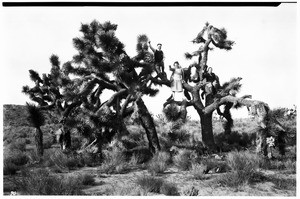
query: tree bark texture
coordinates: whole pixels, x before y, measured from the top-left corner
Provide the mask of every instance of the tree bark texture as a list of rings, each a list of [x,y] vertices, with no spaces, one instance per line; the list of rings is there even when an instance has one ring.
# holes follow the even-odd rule
[[[43,135],[42,131],[40,127],[38,127],[37,129],[36,127],[35,138],[36,145],[37,155],[40,157],[44,156],[43,155],[44,150],[43,147]]]
[[[207,147],[212,150],[214,150],[216,149],[216,145],[214,139],[212,123],[212,111],[211,113],[205,114],[201,114],[200,117],[202,139],[203,144]]]
[[[142,125],[146,132],[149,144],[149,148],[150,150],[153,154],[161,149],[160,146],[157,134],[154,123],[153,119],[147,108],[144,103],[142,99],[141,98],[136,101],[139,115],[139,119]]]

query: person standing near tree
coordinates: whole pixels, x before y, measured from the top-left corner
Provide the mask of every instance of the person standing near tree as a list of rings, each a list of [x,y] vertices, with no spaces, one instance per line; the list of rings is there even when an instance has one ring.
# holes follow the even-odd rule
[[[157,49],[154,49],[151,44],[151,41],[149,41],[149,46],[152,51],[153,51],[154,55],[154,59],[155,69],[158,75],[160,73],[165,74],[164,69],[164,54],[161,48],[162,48],[162,44],[160,43],[157,44]]]

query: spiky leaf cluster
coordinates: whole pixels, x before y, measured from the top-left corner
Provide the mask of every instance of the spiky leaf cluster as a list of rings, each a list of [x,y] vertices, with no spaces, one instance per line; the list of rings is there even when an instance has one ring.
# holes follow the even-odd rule
[[[45,121],[45,117],[41,111],[36,105],[29,103],[27,103],[27,110],[29,114],[28,119],[33,126],[37,128],[40,128],[43,124],[44,126]]]
[[[177,105],[172,103],[172,104],[169,105],[165,108],[164,108],[163,112],[165,116],[168,121],[177,121],[180,117],[180,111]]]

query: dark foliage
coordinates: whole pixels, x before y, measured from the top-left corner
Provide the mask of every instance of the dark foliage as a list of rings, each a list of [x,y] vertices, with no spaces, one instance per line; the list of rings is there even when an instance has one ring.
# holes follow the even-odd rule
[[[44,124],[45,122],[45,118],[43,114],[39,108],[33,104],[27,103],[27,109],[29,114],[29,118],[28,118],[31,123],[34,127],[38,128]]]

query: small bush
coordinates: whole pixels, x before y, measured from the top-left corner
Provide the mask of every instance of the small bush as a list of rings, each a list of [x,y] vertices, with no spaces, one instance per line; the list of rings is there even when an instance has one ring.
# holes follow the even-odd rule
[[[217,178],[217,182],[222,186],[227,187],[237,188],[243,186],[247,183],[249,179],[245,177],[240,175],[238,172],[234,171],[231,172],[227,173],[226,173],[221,176]]]
[[[169,160],[170,160],[170,155],[166,152],[159,152],[155,154],[153,158],[148,165],[148,171],[153,175],[160,174],[165,172],[167,168]]]
[[[173,161],[175,165],[175,166],[184,171],[189,170],[192,164],[193,159],[195,159],[195,155],[196,156],[194,152],[190,150],[182,149],[184,150],[179,150],[177,154],[173,157]]]
[[[165,107],[163,111],[165,118],[169,121],[176,121],[178,120],[180,116],[180,112],[179,108],[176,104],[172,103],[172,104],[166,106],[166,109]]]
[[[84,193],[80,190],[82,185],[81,183],[81,179],[77,177],[70,177],[64,178],[50,175],[48,171],[44,169],[38,169],[33,171],[27,170],[22,170],[20,178],[14,178],[13,181],[17,188],[17,190],[27,195],[81,195]]]
[[[22,166],[28,163],[29,159],[30,158],[26,155],[27,154],[19,150],[12,150],[14,151],[9,151],[5,156],[6,161],[8,161],[16,165],[17,166]]]
[[[5,160],[4,161],[3,170],[3,174],[6,175],[15,175],[16,173],[20,168],[13,163],[9,161]]]
[[[185,143],[185,142],[189,141],[190,137],[191,137],[187,130],[183,129],[178,129],[180,130],[176,130],[168,133],[168,138],[173,142],[181,143]]]
[[[140,188],[136,186],[114,186],[111,188],[109,188],[104,191],[105,193],[106,194],[112,196],[141,196],[142,194]]]
[[[164,182],[161,178],[158,178],[150,176],[141,176],[143,177],[139,177],[136,181],[136,184],[140,186],[144,193],[145,196],[148,192],[160,193],[160,190]]]
[[[72,137],[71,140],[71,150],[75,151],[81,148],[82,144],[82,139],[79,137]]]
[[[191,175],[192,173],[192,178],[196,180],[202,180],[207,179],[205,175],[205,171],[207,170],[207,166],[202,164],[196,163],[192,163],[192,164],[190,171]]]
[[[244,151],[240,152],[232,152],[227,155],[226,161],[231,170],[230,172],[225,174],[218,178],[218,182],[223,186],[234,187],[236,188],[245,184],[246,182],[247,184],[255,174],[257,172],[256,170],[259,166],[259,157],[255,154],[251,154],[251,153],[247,151]]]
[[[104,151],[104,159],[101,165],[98,169],[99,172],[102,173],[112,174],[113,173],[123,173],[129,170],[129,165],[126,161],[126,159],[122,151],[117,148],[115,148],[111,150],[113,151]]]
[[[100,159],[100,154],[96,154],[85,152],[80,154],[80,158],[82,162],[85,166],[91,166],[89,167],[95,166],[99,164],[100,164],[101,158]]]
[[[160,189],[160,193],[168,196],[179,196],[179,193],[177,188],[175,184],[172,183],[168,183],[164,182]]]
[[[187,187],[183,189],[182,194],[185,196],[198,196],[199,192],[199,190],[193,186],[191,187]]]
[[[87,174],[83,174],[85,175],[81,176],[82,180],[82,184],[85,185],[94,185],[95,184],[95,180],[93,175]]]
[[[257,168],[259,167],[259,163],[260,159],[258,155],[257,154],[253,154],[248,151],[242,151],[240,152],[234,152],[228,153],[227,158],[226,156],[226,161],[229,167],[234,171],[240,172],[246,174],[246,175],[250,175],[254,173]]]
[[[53,167],[64,168],[73,169],[75,168],[84,166],[83,161],[79,155],[70,153],[71,154],[66,154],[61,151],[62,150],[56,149],[50,149],[46,151],[45,152],[43,159],[44,161],[44,166],[49,167]]]
[[[296,179],[291,179],[279,178],[275,176],[276,177],[271,177],[270,180],[273,184],[274,182],[274,188],[282,190],[296,190]]]
[[[293,161],[289,159],[290,160],[285,161],[284,164],[285,168],[290,172],[294,174],[296,173],[296,161]]]
[[[48,149],[52,147],[53,141],[52,139],[47,139],[45,140],[44,140],[43,144],[43,148],[46,149]]]
[[[23,152],[26,151],[26,139],[24,138],[17,138],[16,140],[12,141],[10,145],[9,144],[9,149],[12,150],[18,150]]]
[[[81,159],[79,159],[75,156],[70,156],[69,158],[68,156],[65,166],[69,169],[73,169],[78,167],[82,167],[83,166],[80,160]]]
[[[225,161],[218,160],[214,158],[206,158],[208,159],[203,159],[201,163],[206,166],[206,170],[207,172],[212,171],[219,173],[221,173],[226,172],[230,170],[230,168]]]

